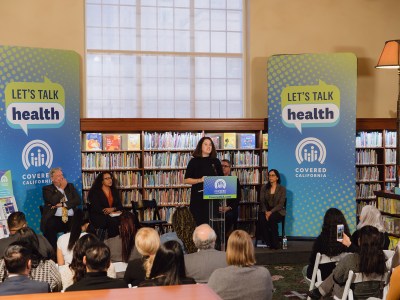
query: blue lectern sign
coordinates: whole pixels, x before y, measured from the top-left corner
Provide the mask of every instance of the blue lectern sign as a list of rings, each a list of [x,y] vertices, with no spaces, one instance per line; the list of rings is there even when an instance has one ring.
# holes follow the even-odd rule
[[[237,176],[209,176],[205,177],[204,184],[203,199],[228,199],[237,197]]]

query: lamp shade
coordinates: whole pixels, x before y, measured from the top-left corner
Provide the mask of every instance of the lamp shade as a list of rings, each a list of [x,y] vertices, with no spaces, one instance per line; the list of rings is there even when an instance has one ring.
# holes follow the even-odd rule
[[[400,69],[400,40],[390,40],[385,42],[385,45],[378,62],[375,68],[377,68]]]

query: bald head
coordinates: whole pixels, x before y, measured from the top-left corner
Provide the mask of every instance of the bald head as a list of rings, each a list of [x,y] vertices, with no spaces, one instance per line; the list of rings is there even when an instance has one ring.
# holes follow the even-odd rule
[[[207,224],[204,224],[197,226],[193,234],[193,240],[195,245],[199,250],[203,250],[210,249],[215,247],[216,235],[215,231]]]

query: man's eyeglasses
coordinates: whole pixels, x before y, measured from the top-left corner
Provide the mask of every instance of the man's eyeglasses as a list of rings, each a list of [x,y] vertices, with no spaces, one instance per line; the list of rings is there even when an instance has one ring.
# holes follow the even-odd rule
[[[222,168],[230,168],[230,166],[228,165],[222,165]]]

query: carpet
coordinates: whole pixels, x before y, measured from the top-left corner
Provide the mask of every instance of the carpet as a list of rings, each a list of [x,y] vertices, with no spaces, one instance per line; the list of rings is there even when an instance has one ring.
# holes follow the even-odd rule
[[[264,265],[269,271],[272,277],[273,283],[275,290],[273,294],[273,300],[278,300],[283,299],[288,300],[305,299],[307,298],[306,293],[308,289],[308,285],[304,279],[302,274],[302,270],[305,264],[287,264],[283,265]]]

